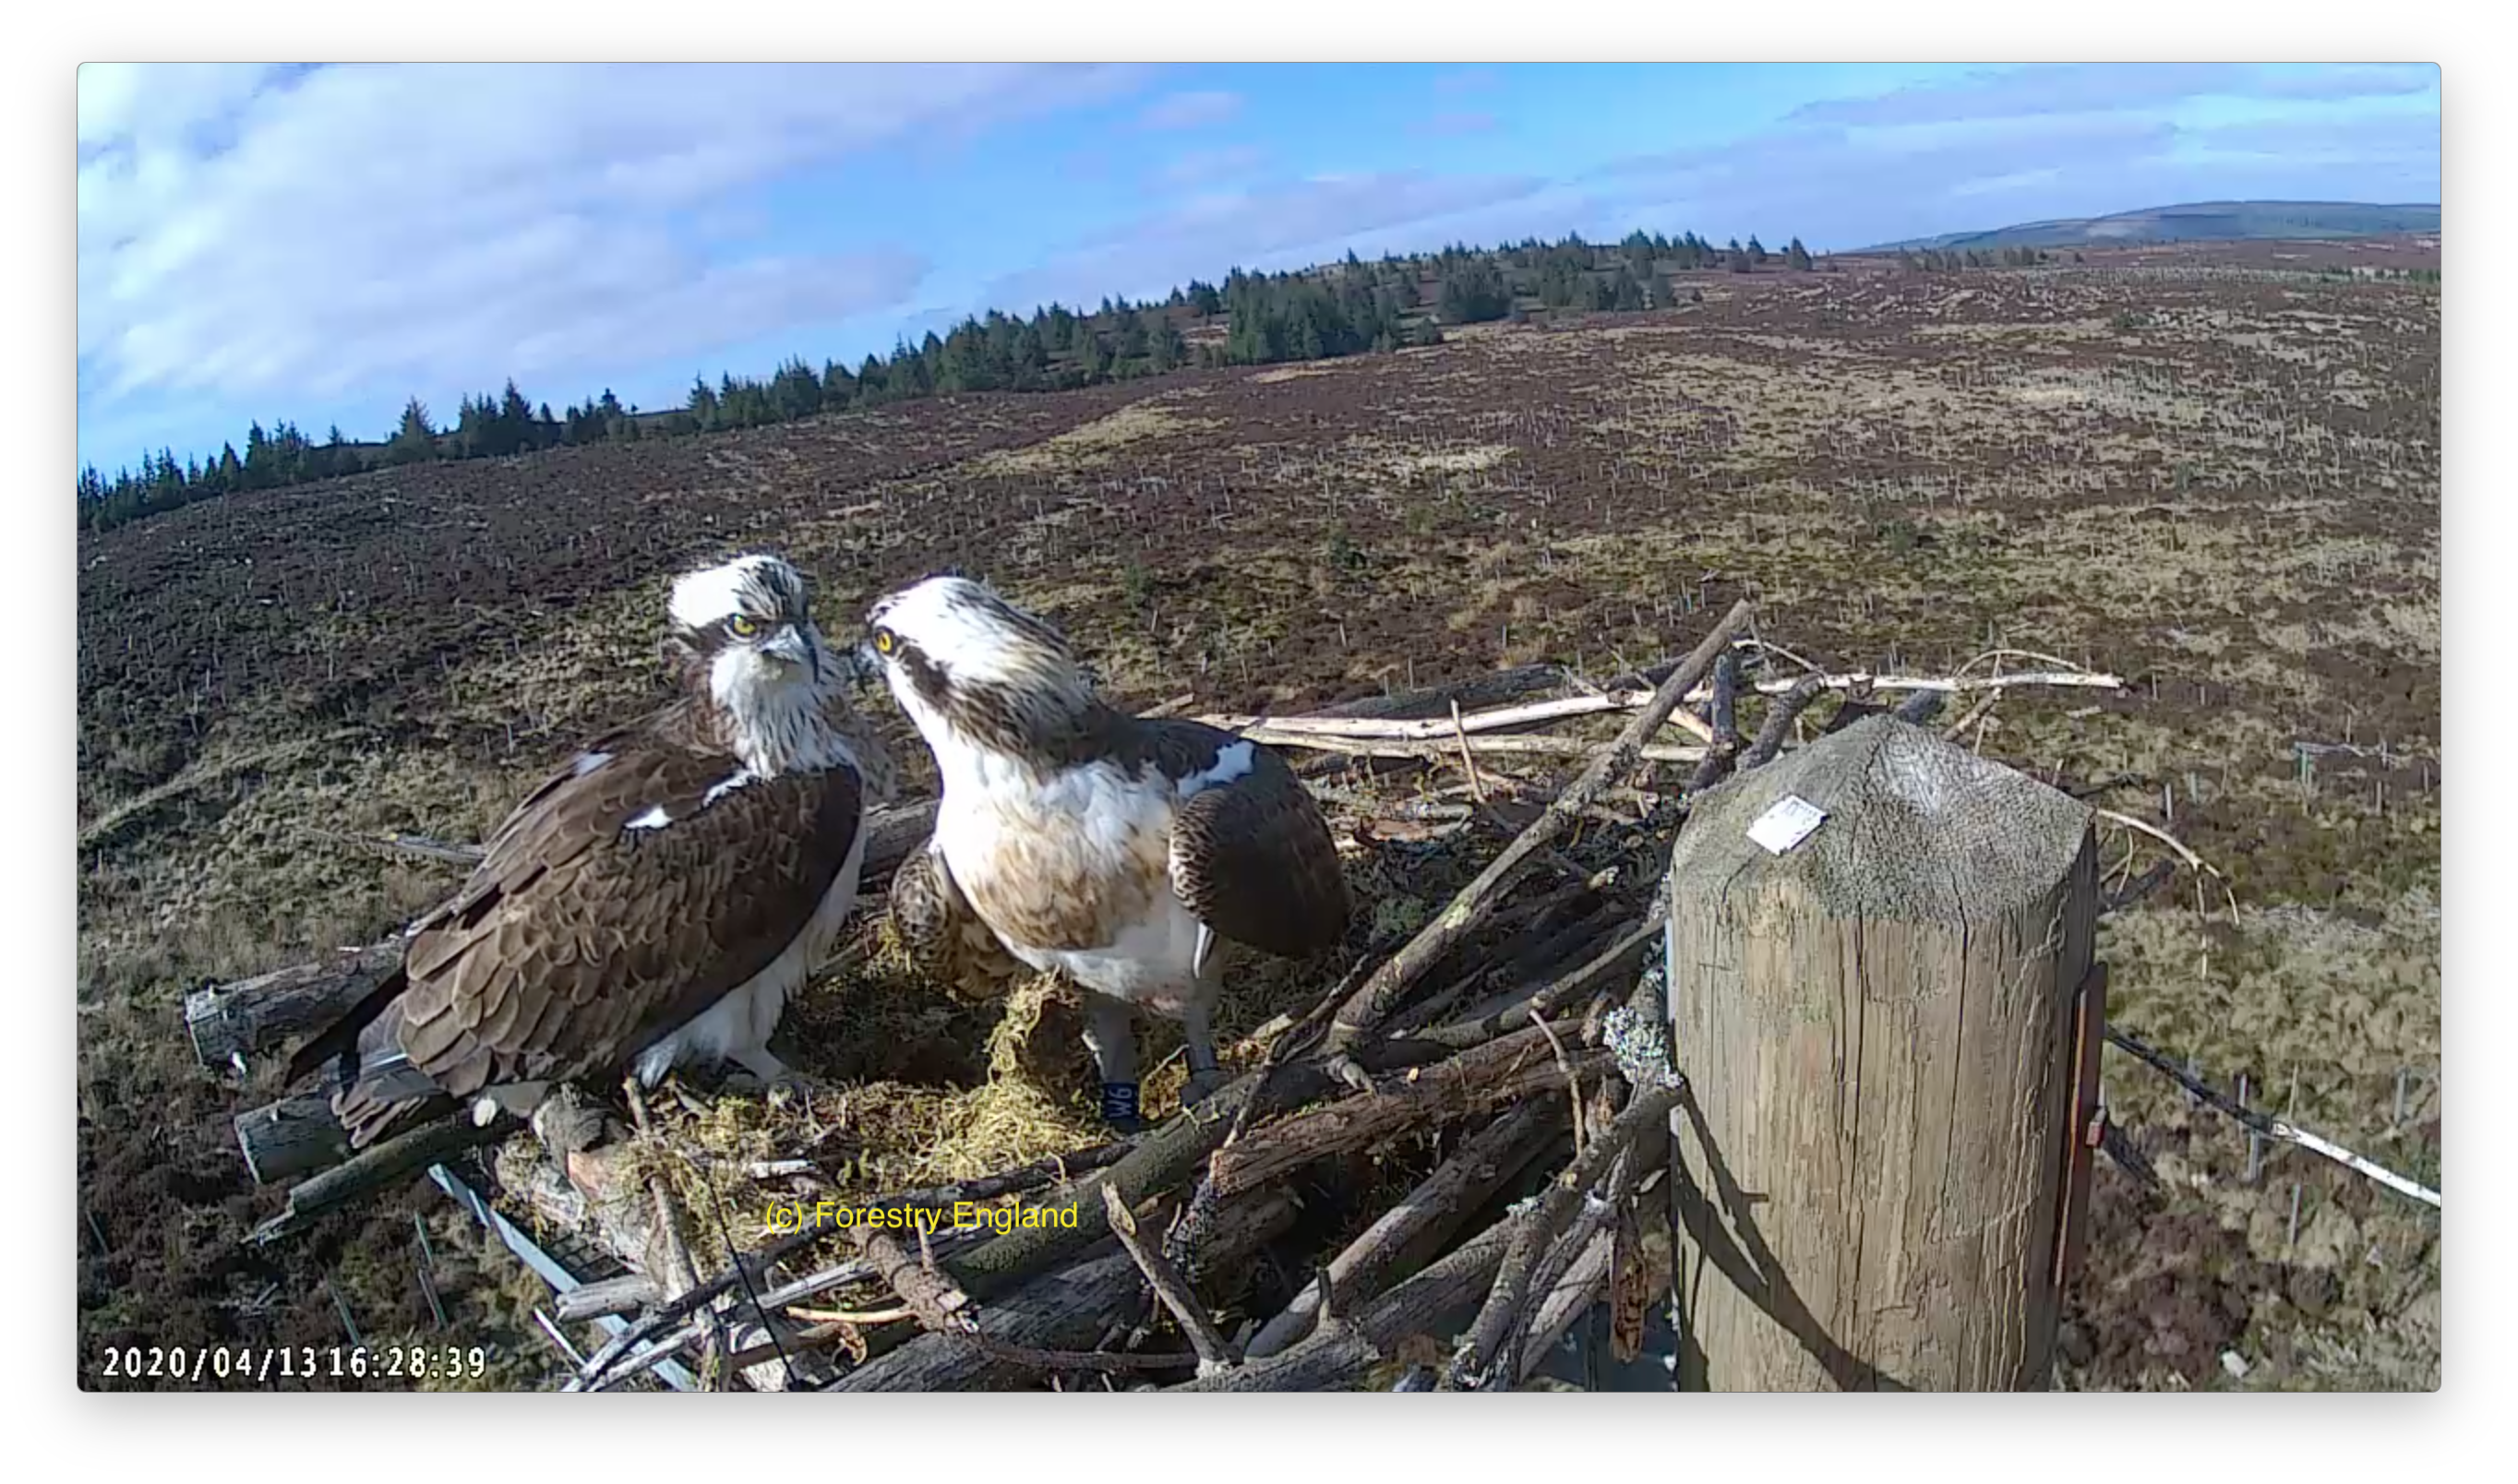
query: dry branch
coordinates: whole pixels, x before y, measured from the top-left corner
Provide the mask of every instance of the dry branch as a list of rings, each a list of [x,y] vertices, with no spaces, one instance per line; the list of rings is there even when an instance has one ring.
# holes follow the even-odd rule
[[[1372,1082],[1367,1090],[1262,1127],[1212,1155],[1209,1173],[1218,1192],[1227,1196],[1252,1189],[1320,1158],[1370,1146],[1415,1126],[1462,1117],[1518,1098],[1564,1089],[1573,1077],[1602,1073],[1615,1065],[1606,1051],[1589,1049],[1563,1060],[1555,1054],[1541,1025],[1440,1063]]]
[[[2252,1110],[2193,1075],[2155,1049],[2112,1026],[2107,1028],[2107,1039],[2259,1135],[2295,1144],[2436,1208],[2442,1208],[2441,1193],[2386,1168],[2320,1135]]]
[[[1652,699],[1649,692],[1620,692],[1559,698],[1462,715],[1455,723],[1451,718],[1415,720],[1360,719],[1317,716],[1281,717],[1220,715],[1199,718],[1208,724],[1237,731],[1262,727],[1281,735],[1314,735],[1370,739],[1433,741],[1452,738],[1456,732],[1479,733],[1642,707]]]
[[[1368,1086],[1368,1079],[1352,1058],[1353,1047],[1377,1026],[1404,989],[1481,922],[1501,889],[1532,857],[1565,832],[1609,781],[1628,767],[1644,741],[1678,705],[1684,689],[1707,672],[1750,622],[1754,610],[1743,599],[1685,659],[1615,740],[1605,745],[1545,811],[1461,892],[1451,906],[1365,982],[1338,1011],[1325,1042],[1333,1070],[1352,1085]]]
[[[1485,1042],[1528,1025],[1534,1018],[1550,1015],[1588,989],[1614,977],[1660,937],[1666,922],[1666,910],[1658,906],[1645,919],[1593,957],[1525,994],[1517,994],[1498,1010],[1479,1016],[1405,1034],[1408,1041],[1464,1048]]]
[[[1485,1288],[1507,1246],[1509,1219],[1484,1231],[1378,1299],[1277,1355],[1170,1389],[1181,1391],[1309,1391],[1350,1388],[1359,1381],[1408,1335],[1423,1332]]]
[[[1140,1237],[1136,1217],[1114,1189],[1105,1186],[1102,1191],[1107,1218],[1112,1232],[1145,1278],[1150,1289],[1172,1315],[1192,1343],[1197,1357],[1200,1375],[1236,1365],[1236,1356],[1178,1269]]]
[[[1758,734],[1737,762],[1738,770],[1745,771],[1763,765],[1779,754],[1793,733],[1795,722],[1827,688],[1821,676],[1805,676],[1786,691],[1769,707]]]
[[[1466,754],[1487,757],[1587,757],[1599,744],[1575,739],[1541,735],[1527,736],[1461,735],[1442,742],[1350,737],[1324,732],[1284,731],[1271,726],[1256,725],[1242,729],[1238,735],[1263,744],[1368,758],[1457,762]],[[1646,762],[1696,763],[1706,756],[1707,748],[1693,746],[1652,745],[1637,749],[1637,757]]]
[[[1289,742],[1303,736],[1391,740],[1436,741],[1452,738],[1456,730],[1472,734],[1616,712],[1640,710],[1655,704],[1659,692],[1628,689],[1559,698],[1463,714],[1456,728],[1449,717],[1398,720],[1320,714],[1280,717],[1244,714],[1211,714],[1197,719],[1207,724],[1242,733],[1267,732],[1263,740]],[[1743,688],[1761,695],[1784,696],[1802,689],[1871,692],[1897,691],[1948,694],[2023,687],[2123,689],[2122,677],[2082,671],[2061,670],[2005,674],[1991,677],[1882,675],[1860,671],[1823,674],[1757,681]],[[1715,728],[1708,721],[1686,712],[1674,712],[1663,720],[1711,743]],[[1711,702],[1715,693],[1712,684],[1692,687],[1677,699],[1688,704]],[[1705,677],[1701,670],[1691,676],[1690,685]]]
[[[665,1297],[655,1282],[642,1273],[632,1272],[620,1277],[586,1284],[554,1297],[554,1313],[563,1322],[584,1322],[606,1316],[630,1313]]]
[[[265,1244],[301,1232],[321,1215],[376,1191],[463,1151],[503,1138],[518,1125],[503,1114],[487,1124],[476,1124],[468,1113],[458,1113],[419,1126],[370,1148],[290,1189],[284,1210],[255,1227],[245,1240],[251,1244]]]
[[[1734,648],[1725,650],[1717,661],[1708,708],[1711,734],[1710,744],[1699,764],[1686,783],[1684,791],[1690,797],[1715,785],[1730,770],[1741,746],[1736,718],[1737,687],[1739,680],[1739,651]]]
[[[1527,1380],[1541,1369],[1548,1351],[1572,1325],[1598,1302],[1611,1266],[1613,1244],[1611,1233],[1595,1233],[1560,1275],[1542,1287],[1525,1334],[1517,1347],[1516,1379]]]
[[[832,1390],[931,1392],[1000,1386],[1046,1369],[1074,1369],[1073,1358],[1098,1341],[1115,1321],[1131,1321],[1140,1314],[1144,1287],[1139,1267],[1123,1250],[1105,1249],[1069,1265],[1043,1272],[981,1300],[975,1309],[977,1334],[922,1333],[843,1377]],[[1295,1212],[1291,1198],[1274,1192],[1225,1205],[1210,1227],[1211,1249],[1225,1262],[1240,1262],[1291,1225]],[[1156,1368],[1190,1370],[1194,1361],[1189,1356],[1155,1359]],[[1037,1364],[1052,1355],[1061,1357],[1056,1365]]]
[[[1445,1162],[1330,1260],[1324,1272],[1327,1283],[1347,1305],[1375,1290],[1384,1273],[1447,1238],[1456,1225],[1493,1196],[1499,1186],[1523,1169],[1560,1130],[1562,1109],[1552,1100],[1533,1098],[1503,1113],[1468,1140]],[[1315,1279],[1257,1332],[1244,1351],[1251,1362],[1279,1353],[1302,1339],[1312,1327],[1324,1293],[1321,1280]]]
[[[1488,1298],[1451,1359],[1450,1377],[1455,1385],[1475,1389],[1488,1382],[1490,1368],[1498,1360],[1532,1291],[1532,1280],[1545,1250],[1585,1200],[1589,1193],[1630,1150],[1648,1125],[1663,1126],[1677,1098],[1678,1085],[1668,1083],[1635,1091],[1606,1134],[1596,1140],[1544,1193],[1538,1204],[1515,1221],[1510,1248],[1501,1261]]]

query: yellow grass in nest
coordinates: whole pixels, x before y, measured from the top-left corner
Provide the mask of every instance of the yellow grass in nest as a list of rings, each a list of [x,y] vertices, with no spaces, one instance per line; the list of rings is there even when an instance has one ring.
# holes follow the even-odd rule
[[[637,1175],[661,1175],[689,1218],[685,1238],[704,1264],[722,1261],[724,1235],[747,1250],[768,1239],[761,1213],[771,1201],[809,1199],[860,1200],[984,1175],[1100,1145],[1113,1136],[1097,1114],[1097,1073],[1082,1035],[1083,992],[1050,974],[1019,979],[999,997],[966,995],[929,982],[911,970],[888,914],[878,914],[858,938],[863,955],[790,1002],[780,1038],[782,1055],[818,1084],[810,1095],[707,1091],[683,1081],[696,1111],[670,1085],[646,1096],[653,1135],[633,1156]],[[1322,994],[1337,965],[1298,964],[1243,952],[1229,961],[1215,1016],[1219,1059],[1229,1075],[1256,1068],[1267,1047],[1255,1034],[1280,1016],[1300,1015]],[[1143,1011],[1135,1016],[1145,1113],[1156,1121],[1176,1112],[1188,1076],[1179,1023]],[[1464,876],[1474,863],[1447,849],[1415,847],[1402,863],[1366,851],[1346,863],[1359,902],[1385,899],[1399,878]],[[802,1157],[813,1159],[827,1192],[787,1176],[755,1179],[755,1165]],[[1431,1157],[1411,1141],[1385,1171],[1393,1200]]]

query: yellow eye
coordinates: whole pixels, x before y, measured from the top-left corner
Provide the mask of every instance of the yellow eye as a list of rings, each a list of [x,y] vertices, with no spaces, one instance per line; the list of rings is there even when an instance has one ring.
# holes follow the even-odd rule
[[[874,645],[878,653],[888,655],[891,653],[897,644],[894,633],[887,628],[881,628],[875,631],[873,638]]]
[[[729,633],[739,638],[749,638],[760,633],[760,625],[748,616],[737,614],[728,619],[727,626]]]

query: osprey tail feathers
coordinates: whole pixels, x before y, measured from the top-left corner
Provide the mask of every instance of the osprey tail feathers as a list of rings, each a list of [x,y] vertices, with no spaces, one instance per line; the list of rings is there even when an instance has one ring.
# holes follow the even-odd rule
[[[363,1149],[456,1110],[456,1101],[417,1068],[412,1067],[397,1038],[402,1017],[398,1004],[388,1004],[357,1032],[355,1078],[333,1091],[331,1107],[353,1149]]]

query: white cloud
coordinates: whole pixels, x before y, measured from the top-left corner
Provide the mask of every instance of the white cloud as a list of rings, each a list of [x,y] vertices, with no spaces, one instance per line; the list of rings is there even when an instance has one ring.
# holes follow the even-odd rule
[[[89,65],[79,74],[78,347],[83,394],[296,394],[383,385],[463,389],[500,376],[694,353],[792,325],[826,323],[902,301],[923,275],[921,260],[895,245],[812,255],[713,258],[699,249],[746,189],[784,172],[892,143],[931,143],[1113,92],[1124,70],[996,65],[339,66],[290,73],[249,68],[123,69]]]
[[[2427,162],[2436,173],[2441,146],[2441,125],[2437,114],[2392,112],[2361,116],[2267,119],[2182,130],[2180,138],[2206,152],[2331,161]]]
[[[1996,118],[2153,108],[2200,97],[2331,99],[2399,95],[2422,91],[2437,83],[2437,67],[2349,65],[2297,72],[2236,64],[2047,64],[1972,71],[1953,80],[1919,84],[1865,98],[1821,101],[1800,107],[1788,118],[1795,123],[1868,126],[1977,121]]]
[[[2248,69],[2226,64],[2054,64],[1969,72],[1954,80],[1916,84],[1872,97],[1815,102],[1797,109],[1789,117],[1792,122],[1863,126],[1973,121],[1994,117],[2115,109],[2168,102],[2204,94],[2241,91]]]
[[[1837,249],[2049,218],[2092,215],[2197,200],[2239,198],[2434,200],[2439,195],[2439,124],[2437,111],[2383,102],[2333,107],[2336,100],[2401,98],[2435,83],[2437,68],[2362,65],[2286,69],[2219,65],[2074,65],[1985,70],[1873,96],[1804,105],[1778,127],[1726,143],[1625,159],[1598,171],[1609,218],[1714,235],[1795,232],[1814,248]],[[2278,114],[2211,125],[2178,127],[2163,110],[2186,100],[2204,97],[2268,100]],[[2303,114],[2306,99],[2330,105]]]
[[[2335,65],[2310,70],[2271,72],[2261,77],[2257,90],[2263,97],[2319,100],[2407,95],[2431,91],[2440,85],[2440,69],[2435,64]]]
[[[1183,130],[1209,126],[1227,121],[1238,114],[1244,100],[1237,94],[1219,90],[1171,93],[1149,107],[1139,117],[1143,127],[1157,130]]]
[[[155,143],[178,142],[195,127],[229,115],[282,69],[261,64],[167,64],[152,65],[99,63],[82,65],[77,77],[77,139],[82,150],[139,137]]]

